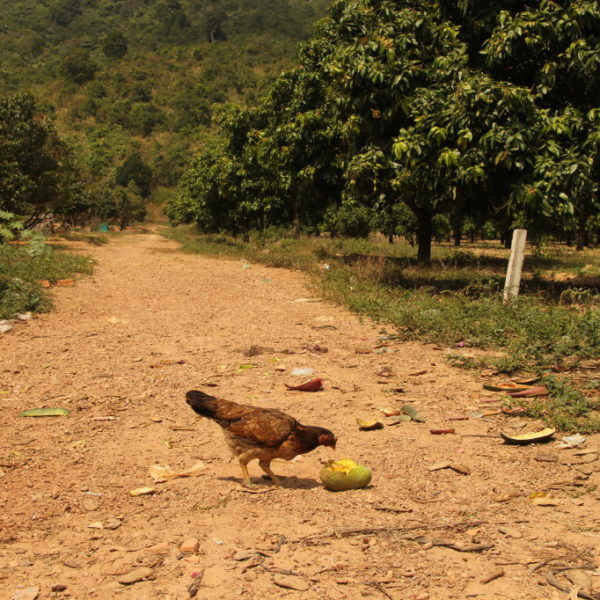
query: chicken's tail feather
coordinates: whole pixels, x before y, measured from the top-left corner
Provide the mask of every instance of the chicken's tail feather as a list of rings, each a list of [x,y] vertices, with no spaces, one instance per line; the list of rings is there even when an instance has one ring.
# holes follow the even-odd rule
[[[197,414],[210,418],[216,418],[217,400],[215,397],[198,390],[191,390],[186,393],[186,401]]]

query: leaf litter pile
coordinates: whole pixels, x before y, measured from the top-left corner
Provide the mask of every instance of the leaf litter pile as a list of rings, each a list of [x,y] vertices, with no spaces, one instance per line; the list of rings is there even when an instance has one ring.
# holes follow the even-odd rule
[[[599,436],[544,430],[544,423],[506,411],[506,390],[482,389],[482,376],[454,369],[445,358],[452,349],[397,341],[391,332],[311,296],[299,273],[176,253],[176,245],[151,233],[119,236],[110,244],[91,250],[99,263],[95,275],[54,291],[55,311],[15,326],[0,343],[0,422],[4,434],[0,443],[0,598],[207,599],[299,597],[304,600],[376,598],[425,600],[459,598],[510,599],[600,598]],[[183,399],[188,389],[205,389],[212,395],[257,406],[280,408],[303,423],[330,428],[338,437],[337,451],[321,448],[291,460],[271,463],[285,487],[275,490],[253,462],[248,466],[256,489],[241,489],[238,462],[231,459],[218,426],[191,413]],[[332,459],[351,459],[371,470],[372,478],[365,488],[334,492],[326,490],[319,479],[320,470]],[[508,388],[541,386],[528,380]]]

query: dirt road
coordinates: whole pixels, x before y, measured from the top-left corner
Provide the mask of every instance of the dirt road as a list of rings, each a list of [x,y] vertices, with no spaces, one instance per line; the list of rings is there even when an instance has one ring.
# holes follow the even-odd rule
[[[599,435],[577,449],[558,449],[556,441],[540,446],[508,446],[497,436],[500,428],[527,431],[540,425],[501,415],[480,416],[499,407],[482,388],[481,375],[452,369],[444,359],[445,348],[386,340],[385,329],[320,300],[303,274],[233,261],[211,259],[178,253],[176,244],[151,233],[115,237],[106,247],[80,248],[98,260],[96,274],[54,291],[55,310],[16,327],[0,338],[0,598],[59,598],[186,599],[195,574],[203,574],[196,597],[208,600],[299,598],[309,600],[373,598],[435,600],[454,598],[559,599],[568,596],[546,582],[546,572],[600,563],[599,460]],[[332,450],[321,448],[290,463],[273,463],[274,470],[283,476],[284,489],[255,494],[240,491],[240,466],[230,458],[218,426],[195,416],[184,401],[184,393],[194,387],[228,399],[283,409],[305,423],[330,427],[339,437],[336,458],[351,457],[374,469],[370,488],[334,494],[321,488],[317,472]],[[427,420],[359,432],[355,418],[383,417],[377,408],[413,404]],[[205,466],[202,475],[155,484],[147,470],[154,463],[184,469],[202,460]],[[290,374],[294,367],[308,367],[325,380],[325,391],[314,393],[288,392],[283,384],[304,381]],[[56,405],[72,410],[68,417],[20,418],[23,409]],[[600,571],[588,571],[581,582],[600,594]],[[270,489],[253,463],[249,469],[261,491]],[[132,497],[129,490],[152,485],[158,493]],[[431,428],[455,428],[455,435],[431,435]],[[537,491],[547,493],[538,506],[528,497]],[[442,460],[458,467],[429,470]],[[562,570],[557,577],[565,588],[571,587]],[[189,553],[180,547],[191,538]],[[471,414],[469,420],[448,419]]]

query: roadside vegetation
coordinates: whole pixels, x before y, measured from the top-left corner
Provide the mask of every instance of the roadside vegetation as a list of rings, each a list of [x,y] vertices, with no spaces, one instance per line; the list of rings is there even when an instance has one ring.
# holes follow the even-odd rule
[[[360,239],[341,239],[283,236],[282,230],[253,235],[249,244],[224,235],[200,235],[191,227],[181,226],[164,230],[164,235],[180,242],[184,251],[258,262],[271,266],[300,269],[310,274],[316,287],[324,297],[380,322],[389,335],[405,340],[421,340],[449,348],[447,358],[454,366],[494,373],[501,380],[522,372],[545,374],[556,372],[561,382],[551,385],[552,403],[528,403],[527,412],[561,428],[582,431],[600,430],[600,422],[593,412],[598,408],[598,358],[600,350],[600,251],[586,251],[584,255],[560,246],[547,246],[542,254],[529,251],[524,265],[522,293],[515,301],[503,304],[502,291],[509,253],[496,242],[487,242],[458,250],[449,244],[434,244],[432,260],[426,267],[418,265],[410,244]],[[596,370],[582,368],[596,363]]]
[[[16,246],[8,244],[0,244],[0,319],[12,319],[18,314],[32,311],[43,312],[50,309],[51,301],[40,281],[47,281],[51,284],[70,278],[77,273],[91,273],[94,264],[88,257],[54,248],[40,240],[35,240],[25,244]]]

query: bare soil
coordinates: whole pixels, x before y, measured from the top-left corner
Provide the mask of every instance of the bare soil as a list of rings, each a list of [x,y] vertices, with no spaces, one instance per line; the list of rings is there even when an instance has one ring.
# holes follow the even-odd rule
[[[148,232],[115,236],[107,246],[81,249],[99,261],[94,275],[53,290],[55,310],[18,325],[0,338],[0,598],[25,598],[24,588],[39,588],[37,598],[164,599],[300,598],[310,600],[373,598],[435,600],[455,598],[565,599],[572,588],[567,573],[592,597],[600,595],[599,436],[590,436],[582,447],[560,450],[557,439],[542,445],[514,446],[503,443],[498,430],[523,432],[540,428],[541,424],[497,413],[501,403],[484,401],[495,395],[482,390],[483,375],[452,369],[444,359],[448,348],[387,340],[384,328],[319,299],[304,274],[231,260],[220,260],[180,253],[175,243]],[[196,416],[184,402],[185,391],[195,388],[235,401],[282,409],[304,423],[329,427],[340,438],[335,458],[349,457],[373,468],[372,484],[366,489],[334,493],[323,489],[318,476],[323,462],[334,457],[330,449],[320,448],[289,463],[272,463],[285,488],[273,490],[254,462],[249,468],[260,493],[242,492],[240,467],[230,456],[217,424]],[[200,461],[206,465],[201,475],[157,484],[147,470],[155,463],[183,470]],[[307,367],[324,380],[324,391],[313,393],[287,391],[285,386],[309,379],[290,375],[295,367]],[[412,404],[427,420],[394,425],[377,409]],[[67,417],[25,418],[18,413],[34,407],[65,407],[72,411]],[[356,418],[378,418],[387,426],[376,431],[359,431]],[[151,485],[157,493],[132,497],[130,490]],[[529,495],[545,491],[544,505],[536,505]],[[432,435],[429,430],[455,428],[455,434]],[[546,582],[549,570],[566,592]],[[442,460],[458,468],[429,469]],[[566,569],[585,568],[579,579]],[[127,575],[137,583],[119,583]]]

